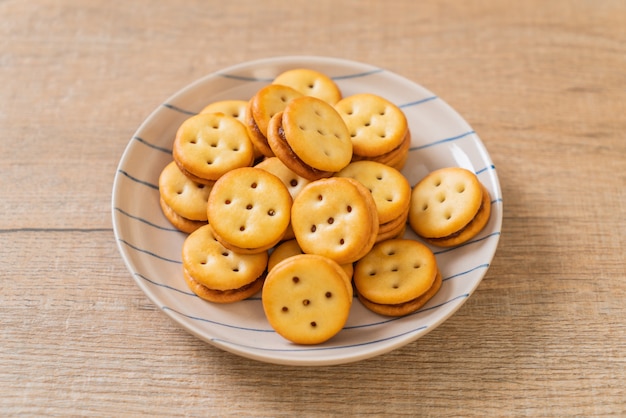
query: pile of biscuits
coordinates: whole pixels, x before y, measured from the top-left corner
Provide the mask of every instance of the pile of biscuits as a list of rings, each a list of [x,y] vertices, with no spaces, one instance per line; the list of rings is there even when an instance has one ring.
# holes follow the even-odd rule
[[[434,254],[424,242],[403,238],[407,225],[429,245],[456,246],[471,239],[486,225],[490,215],[489,193],[472,172],[455,166],[434,171],[412,187],[400,171],[406,162],[411,136],[403,110],[382,97],[367,92],[344,97],[335,82],[325,74],[309,69],[292,69],[281,74],[247,100],[227,100],[208,104],[200,113],[185,120],[178,129],[173,144],[173,160],[163,170],[159,178],[160,204],[165,217],[178,229],[188,234],[182,247],[183,277],[190,289],[200,297],[214,303],[234,303],[261,291],[263,310],[271,326],[285,339],[298,344],[318,344],[334,337],[345,325],[355,296],[369,310],[385,316],[402,316],[418,310],[439,291],[442,278]]]

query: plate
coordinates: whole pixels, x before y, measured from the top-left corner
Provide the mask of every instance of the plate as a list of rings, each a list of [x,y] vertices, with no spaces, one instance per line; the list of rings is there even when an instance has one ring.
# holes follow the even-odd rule
[[[306,56],[288,56],[271,58],[243,63],[211,74],[193,83],[172,96],[150,114],[130,140],[119,163],[112,191],[112,217],[115,236],[120,253],[135,282],[153,303],[169,317],[193,335],[221,349],[243,357],[270,363],[307,366],[341,364],[362,360],[389,352],[416,340],[434,329],[457,311],[472,294],[488,270],[498,244],[502,220],[502,197],[496,169],[478,135],[462,117],[440,98],[415,82],[379,67],[337,58]],[[244,301],[228,305],[212,304],[199,298],[189,290],[182,277],[181,248],[186,235],[174,229],[162,214],[159,205],[158,177],[163,167],[172,160],[171,149],[176,130],[183,121],[213,101],[228,99],[248,99],[281,72],[298,67],[305,67],[324,72],[335,80],[345,96],[361,92],[378,94],[398,105],[406,114],[412,134],[412,142],[404,173],[412,185],[432,170],[448,166],[460,166],[474,171],[490,192],[492,211],[489,223],[477,237],[464,245],[451,249],[433,248],[443,277],[442,288],[429,303],[413,314],[399,318],[383,317],[368,311],[355,299],[347,324],[338,335],[322,345],[302,346],[289,343],[272,330],[265,318],[259,293]],[[407,228],[406,236],[415,239],[415,235]]]

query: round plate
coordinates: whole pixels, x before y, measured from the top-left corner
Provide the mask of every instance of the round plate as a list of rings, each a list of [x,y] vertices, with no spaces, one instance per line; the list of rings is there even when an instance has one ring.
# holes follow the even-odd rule
[[[230,67],[200,79],[172,96],[148,117],[131,139],[119,163],[112,192],[112,214],[115,237],[122,256],[136,283],[155,304],[172,319],[194,335],[226,351],[245,357],[271,363],[297,365],[326,365],[353,362],[385,353],[414,341],[434,329],[459,309],[476,288],[486,273],[497,248],[502,222],[502,203],[500,186],[495,168],[481,140],[465,120],[440,98],[414,82],[378,67],[341,59],[304,56],[290,56],[253,61]],[[382,317],[369,311],[355,300],[347,323],[340,333],[324,344],[312,346],[295,345],[283,339],[271,328],[265,318],[259,293],[247,300],[227,305],[212,304],[199,298],[188,289],[182,276],[181,249],[186,235],[174,229],[162,214],[159,204],[158,178],[161,171],[172,159],[172,143],[177,129],[183,121],[213,101],[229,99],[248,99],[281,72],[298,67],[312,68],[331,76],[341,88],[344,97],[361,92],[378,94],[399,106],[406,113],[412,135],[412,143],[404,173],[412,185],[432,170],[448,166],[460,166],[474,171],[490,192],[492,211],[489,223],[479,235],[468,243],[453,249],[434,249],[443,278],[443,285],[434,298],[419,311],[401,318]],[[415,235],[407,228],[406,236],[415,239]]]

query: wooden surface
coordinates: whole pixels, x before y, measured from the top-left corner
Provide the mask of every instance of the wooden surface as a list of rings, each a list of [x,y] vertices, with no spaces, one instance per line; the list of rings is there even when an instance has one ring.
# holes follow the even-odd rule
[[[418,415],[425,416],[626,416],[626,2],[621,0],[557,1],[308,1],[152,1],[0,0],[0,194],[0,416],[49,416],[171,416]],[[472,297],[452,318],[420,340],[383,356],[352,364],[317,368],[275,366],[233,356],[195,338],[163,315],[134,283],[117,250],[111,223],[111,188],[119,158],[138,125],[167,97],[196,79],[224,67],[253,59],[298,54],[341,57],[384,67],[422,84],[452,105],[480,135],[497,167],[503,193],[504,219],[500,245],[489,272]]]

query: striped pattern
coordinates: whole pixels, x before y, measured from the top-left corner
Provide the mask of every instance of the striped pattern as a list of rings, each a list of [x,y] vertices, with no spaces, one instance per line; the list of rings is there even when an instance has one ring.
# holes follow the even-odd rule
[[[151,300],[171,318],[195,335],[223,349],[245,357],[278,364],[319,365],[351,362],[382,354],[415,340],[434,328],[454,313],[474,291],[487,271],[498,244],[502,219],[502,198],[496,170],[478,136],[464,120],[441,99],[420,86],[385,70],[367,65],[338,59],[311,57],[286,57],[253,62],[236,66],[206,77],[179,92],[154,111],[133,136],[122,157],[115,177],[112,202],[112,212],[115,235],[121,254],[135,281]],[[173,229],[159,210],[158,174],[171,159],[171,146],[177,127],[189,116],[195,114],[211,101],[226,99],[246,99],[280,72],[296,66],[318,69],[336,79],[345,96],[359,92],[379,94],[400,106],[407,116],[412,134],[412,143],[404,173],[412,185],[433,169],[446,166],[460,166],[473,170],[492,195],[492,216],[485,230],[472,241],[453,249],[434,249],[444,280],[441,290],[424,308],[403,318],[385,318],[369,312],[356,301],[347,324],[340,334],[325,344],[311,347],[293,345],[285,341],[273,331],[265,320],[259,296],[228,306],[208,304],[190,292],[182,279],[180,252],[185,235]],[[409,228],[405,236],[416,238]]]

